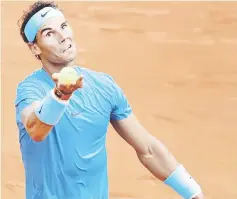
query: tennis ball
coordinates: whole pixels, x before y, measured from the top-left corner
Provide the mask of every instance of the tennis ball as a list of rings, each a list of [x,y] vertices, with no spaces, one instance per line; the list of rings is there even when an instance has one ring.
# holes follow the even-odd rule
[[[65,67],[60,71],[59,76],[58,80],[60,82],[58,83],[65,84],[75,84],[78,78],[78,74],[77,74],[76,70],[75,70],[71,67]]]

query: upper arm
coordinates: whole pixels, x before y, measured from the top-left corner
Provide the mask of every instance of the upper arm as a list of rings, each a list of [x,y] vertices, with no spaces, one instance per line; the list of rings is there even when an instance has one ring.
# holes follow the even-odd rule
[[[112,97],[111,101],[112,103],[112,108],[110,116],[110,121],[114,121],[121,120],[126,118],[132,113],[132,109],[130,105],[126,96],[123,91],[114,80],[111,76],[107,75],[107,77],[109,81],[108,83],[111,91]]]
[[[151,144],[154,139],[154,137],[150,134],[147,131],[140,123],[136,117],[134,116],[136,115],[131,114],[130,116],[122,120],[117,120],[111,121],[111,123],[114,128],[119,135],[136,150],[137,153],[141,154],[145,154],[149,153],[150,148]]]
[[[134,115],[133,116],[131,105],[130,105],[126,96],[123,91],[110,76],[108,76],[110,80],[109,84],[111,85],[113,94],[112,105],[113,105],[110,117],[110,121],[112,125],[118,134],[138,152],[136,153],[143,154],[147,154],[149,149],[150,144],[153,139],[153,138],[140,123]]]
[[[22,126],[24,122],[24,120],[28,113],[32,112],[33,106],[30,106],[34,103],[36,103],[36,101],[41,100],[43,97],[43,92],[40,86],[34,82],[29,81],[25,81],[21,83],[20,83],[18,87],[17,88],[16,98],[15,102],[16,116],[17,124]]]
[[[151,143],[152,137],[140,123],[137,119],[132,113],[132,109],[130,105],[126,96],[122,90],[110,76],[112,83],[114,96],[113,99],[113,107],[112,109],[110,121],[112,125],[119,135],[127,142],[140,154],[147,154],[147,153],[149,149],[149,144]]]

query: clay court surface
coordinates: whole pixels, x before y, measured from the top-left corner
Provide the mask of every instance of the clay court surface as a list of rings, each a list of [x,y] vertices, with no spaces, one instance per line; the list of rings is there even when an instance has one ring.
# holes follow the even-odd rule
[[[113,76],[125,92],[133,108],[134,112],[145,127],[166,145],[202,186],[207,199],[237,199],[237,31],[237,3],[186,3],[136,2],[132,3],[124,2],[91,3],[65,2],[59,2],[73,28],[78,46],[78,53],[77,64],[95,70],[105,72]],[[40,67],[40,63],[32,56],[30,51],[20,38],[16,22],[30,2],[3,2],[2,9],[2,130],[2,199],[24,199],[24,172],[19,148],[18,133],[15,122],[15,114],[14,103],[17,84],[30,73]],[[178,195],[153,177],[139,162],[132,148],[121,139],[110,126],[108,134],[109,177],[111,199],[180,199]]]

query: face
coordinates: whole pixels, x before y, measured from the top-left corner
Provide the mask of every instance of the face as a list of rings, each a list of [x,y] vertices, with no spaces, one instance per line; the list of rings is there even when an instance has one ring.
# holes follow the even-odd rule
[[[76,47],[75,43],[73,39],[73,33],[71,28],[65,18],[60,16],[61,17],[54,17],[47,20],[38,32],[36,38],[36,43],[31,46],[31,49],[35,55],[40,55],[41,59],[41,60],[45,60],[51,63],[56,64],[66,64],[74,60],[76,56]]]

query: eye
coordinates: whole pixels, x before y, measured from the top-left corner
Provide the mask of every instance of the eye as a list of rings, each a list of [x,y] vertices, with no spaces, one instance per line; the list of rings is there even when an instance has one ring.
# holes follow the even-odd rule
[[[52,36],[52,32],[48,32],[46,35],[46,37],[51,37]]]
[[[62,27],[62,29],[65,29],[67,26],[67,24],[63,24]]]

